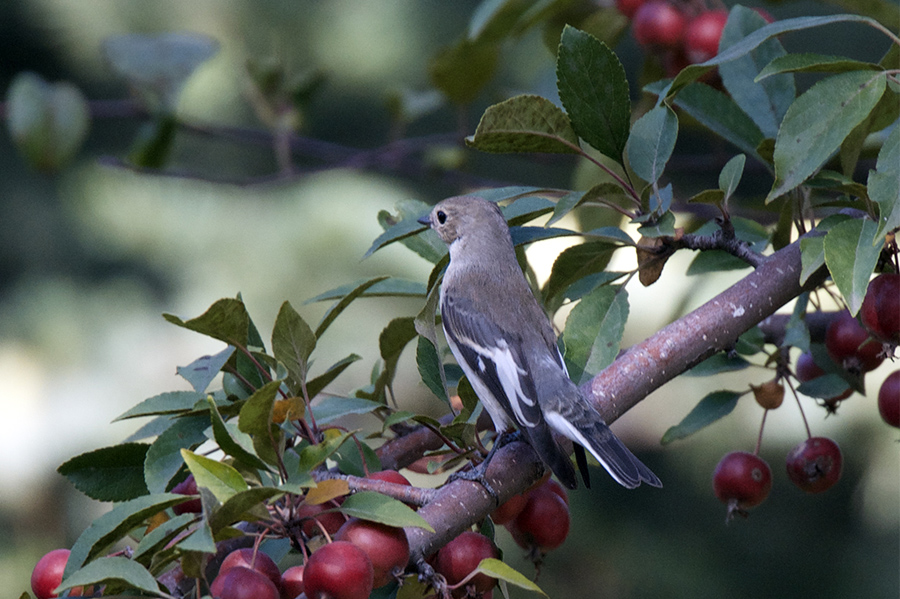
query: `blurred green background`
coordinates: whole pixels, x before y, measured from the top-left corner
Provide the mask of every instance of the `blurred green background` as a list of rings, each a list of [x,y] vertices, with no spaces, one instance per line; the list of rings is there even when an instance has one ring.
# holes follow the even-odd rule
[[[218,298],[241,293],[265,339],[281,303],[288,299],[313,323],[328,305],[302,303],[319,293],[363,277],[388,274],[425,281],[430,266],[409,251],[394,246],[362,261],[363,254],[380,231],[375,215],[409,198],[429,202],[460,193],[472,181],[572,187],[574,166],[571,160],[465,154],[469,179],[433,171],[316,169],[287,181],[251,185],[219,184],[203,178],[253,181],[277,169],[271,149],[181,132],[176,143],[171,172],[204,176],[147,176],[109,165],[104,156],[124,156],[141,123],[128,117],[95,119],[85,148],[74,165],[55,175],[37,174],[16,153],[7,132],[0,136],[0,482],[0,586],[11,598],[27,588],[32,565],[46,550],[69,545],[106,506],[84,499],[54,469],[73,454],[122,441],[138,423],[108,423],[142,398],[186,386],[174,369],[221,346],[164,322],[161,312],[195,317]],[[724,452],[754,447],[762,412],[750,399],[740,403],[734,415],[688,440],[660,448],[658,438],[712,388],[740,389],[769,377],[760,369],[714,380],[683,378],[667,385],[621,419],[614,428],[664,480],[665,489],[626,491],[599,475],[592,490],[572,493],[572,534],[562,548],[548,556],[538,583],[553,597],[897,597],[900,590],[900,435],[879,420],[873,397],[892,365],[885,365],[867,377],[870,397],[852,396],[834,418],[804,399],[814,434],[834,437],[844,450],[845,474],[838,487],[820,496],[807,496],[791,486],[783,471],[783,455],[805,435],[796,405],[789,401],[768,419],[762,453],[774,469],[773,495],[746,520],[724,525],[724,508],[711,493],[711,472]],[[273,1],[5,0],[0,17],[0,91],[22,70],[35,71],[50,81],[72,80],[93,100],[124,99],[129,93],[100,57],[100,42],[111,34],[189,31],[211,35],[222,47],[191,79],[179,105],[179,115],[194,123],[262,129],[247,100],[246,59],[279,56],[296,69],[321,68],[329,78],[307,113],[304,134],[345,147],[369,149],[387,142],[392,131],[386,97],[399,91],[428,89],[428,57],[463,34],[477,1]],[[497,80],[464,115],[445,107],[410,125],[407,136],[472,133],[483,108],[523,91],[555,98],[554,58],[536,31],[505,49]],[[742,273],[714,279],[686,279],[687,256],[673,259],[659,282],[648,289],[629,286],[632,318],[624,344],[634,343],[721,290]],[[321,342],[317,360],[327,365],[353,351],[364,357],[338,385],[343,392],[365,383],[378,351],[378,332],[392,317],[417,313],[419,302],[368,300],[351,308]],[[856,29],[836,28],[783,39],[788,49],[844,54],[877,62],[886,46]],[[715,175],[731,149],[687,131],[672,165],[685,190]],[[440,411],[442,407],[417,381],[412,356],[406,354],[397,396],[411,409]],[[779,18],[837,11],[815,2],[755,3]],[[626,33],[617,49],[636,91],[642,53]],[[546,273],[559,246],[548,242],[528,250],[539,272]],[[507,561],[530,575],[519,549],[499,531]]]

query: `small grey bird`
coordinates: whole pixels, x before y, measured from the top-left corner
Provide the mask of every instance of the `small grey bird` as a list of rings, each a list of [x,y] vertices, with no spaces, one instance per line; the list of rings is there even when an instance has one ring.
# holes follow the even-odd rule
[[[450,261],[443,278],[440,294],[440,305],[445,336],[452,352],[492,419],[498,434],[518,427],[541,458],[563,484],[570,488],[577,487],[575,470],[567,454],[553,436],[555,432],[573,441],[583,476],[588,483],[582,447],[591,453],[619,484],[633,489],[642,483],[662,487],[659,478],[625,447],[569,378],[550,320],[534,296],[519,266],[507,224],[497,204],[472,196],[458,196],[439,202],[420,223],[430,226],[449,247]]]

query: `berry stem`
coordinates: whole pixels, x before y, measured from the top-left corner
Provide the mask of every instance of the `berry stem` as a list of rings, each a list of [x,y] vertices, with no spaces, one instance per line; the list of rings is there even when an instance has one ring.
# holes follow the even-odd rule
[[[798,395],[792,382],[790,378],[786,377],[785,379],[797,403],[808,438],[812,438],[811,430],[801,403]]]
[[[758,456],[761,448],[761,444],[766,420],[769,410],[765,408],[763,415],[758,436],[754,454]]]

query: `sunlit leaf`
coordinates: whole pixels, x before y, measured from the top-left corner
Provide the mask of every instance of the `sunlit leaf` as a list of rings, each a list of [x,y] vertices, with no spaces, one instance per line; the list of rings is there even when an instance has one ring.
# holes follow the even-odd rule
[[[122,585],[126,588],[147,592],[157,596],[162,589],[152,574],[141,564],[125,557],[117,556],[111,557],[101,557],[87,564],[77,571],[66,577],[58,590],[63,590],[75,587],[94,585]]]
[[[430,524],[409,507],[397,500],[375,492],[362,491],[349,496],[341,506],[340,511],[352,517],[356,517],[396,527],[415,527],[422,528],[430,532],[435,532]]]
[[[867,71],[855,71],[835,75],[815,84],[792,104],[785,117],[776,139],[774,155],[776,180],[766,200],[768,202],[797,187],[812,175],[839,149],[842,142],[847,136],[871,111],[879,101],[885,89],[885,76]]]

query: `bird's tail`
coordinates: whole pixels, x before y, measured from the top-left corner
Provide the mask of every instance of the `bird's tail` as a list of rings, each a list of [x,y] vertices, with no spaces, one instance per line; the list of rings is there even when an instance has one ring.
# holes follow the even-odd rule
[[[545,420],[553,430],[585,448],[607,471],[618,483],[627,488],[635,488],[643,482],[655,487],[663,487],[660,479],[629,450],[614,434],[596,411],[578,394],[578,399],[573,398],[569,401],[556,398],[542,405]],[[572,392],[579,393],[573,384]]]

